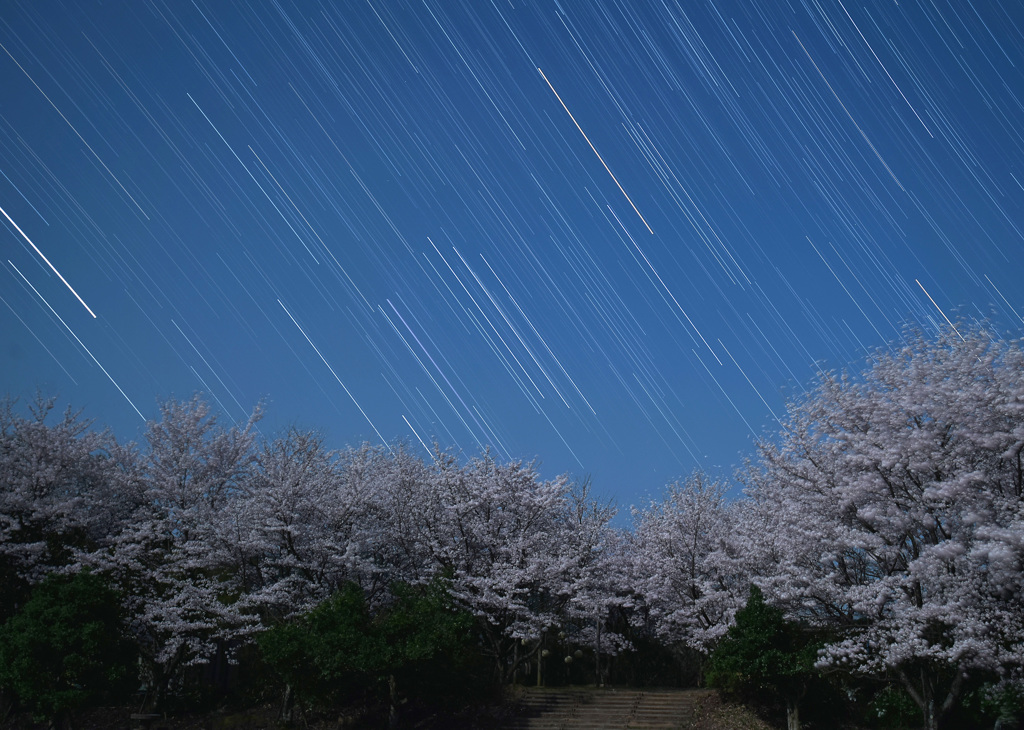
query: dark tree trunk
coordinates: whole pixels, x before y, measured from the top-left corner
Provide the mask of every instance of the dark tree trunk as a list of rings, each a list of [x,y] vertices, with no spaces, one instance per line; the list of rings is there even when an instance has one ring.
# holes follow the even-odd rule
[[[788,697],[786,710],[787,718],[787,730],[800,730],[799,707],[799,701]]]
[[[922,711],[925,730],[939,730],[942,721],[956,705],[959,699],[963,686],[965,675],[963,668],[957,665],[956,670],[945,697],[940,702],[938,698],[938,680],[937,673],[923,666],[919,670],[918,683],[913,682],[909,673],[902,669],[898,670],[898,674],[904,686],[908,693]]]
[[[293,718],[294,698],[294,690],[292,684],[288,683],[285,686],[283,701],[279,719],[286,724],[291,723]]]
[[[394,730],[398,727],[399,721],[399,700],[397,688],[397,682],[394,674],[388,675],[389,699],[389,712],[388,725],[390,730]]]

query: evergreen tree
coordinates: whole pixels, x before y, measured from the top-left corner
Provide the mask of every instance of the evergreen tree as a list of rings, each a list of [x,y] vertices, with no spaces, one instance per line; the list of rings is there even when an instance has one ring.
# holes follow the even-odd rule
[[[708,673],[709,684],[746,698],[763,701],[773,696],[780,696],[785,700],[788,730],[799,730],[799,702],[806,692],[809,681],[815,676],[816,644],[798,624],[787,620],[781,610],[766,603],[761,590],[752,584],[747,605],[735,614],[735,624],[731,626],[711,656]]]

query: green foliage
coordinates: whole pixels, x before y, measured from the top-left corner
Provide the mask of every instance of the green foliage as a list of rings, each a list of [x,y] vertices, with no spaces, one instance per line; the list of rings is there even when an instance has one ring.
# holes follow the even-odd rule
[[[12,561],[0,556],[0,586],[4,586],[0,593],[0,622],[4,622],[14,615],[27,599],[31,591],[31,585],[19,573]]]
[[[134,657],[132,649],[121,633],[120,606],[116,593],[109,588],[101,577],[87,572],[69,576],[51,575],[35,589],[21,610],[0,627],[0,686],[14,691],[22,703],[38,717],[56,719],[101,698],[119,694],[131,688],[135,678],[131,671]]]
[[[386,647],[384,655],[388,671],[407,669],[443,656],[455,660],[467,646],[475,622],[470,614],[456,609],[451,600],[444,581],[436,580],[426,587],[418,588],[404,584],[393,585],[394,603],[377,617],[376,629]]]
[[[868,719],[876,727],[885,729],[890,728],[902,728],[911,727],[920,723],[921,711],[904,689],[896,683],[885,687],[872,698],[868,704]]]
[[[279,625],[261,634],[257,640],[265,661],[275,672],[303,698],[314,703],[327,703],[354,683],[354,672],[345,670],[364,663],[363,657],[373,656],[368,634],[369,618],[361,589],[356,584],[348,584],[333,596],[302,617]]]
[[[384,661],[381,653],[384,648],[380,639],[372,629],[372,620],[361,589],[355,583],[349,583],[330,599],[313,610],[301,623],[305,624],[306,632],[305,637],[312,640],[312,644],[306,644],[306,649],[322,678],[328,681],[344,679],[353,675],[374,675],[382,668]]]
[[[762,592],[752,584],[747,605],[736,613],[735,622],[710,657],[707,678],[709,684],[744,698],[763,701],[775,693],[795,702],[802,696],[810,679],[817,675],[814,666],[818,647],[798,625],[786,620],[781,610],[765,603]]]
[[[1019,723],[1019,719],[1024,717],[1024,691],[1019,684],[1008,682],[986,683],[969,693],[964,702],[965,706],[976,707],[979,712],[996,717],[1014,719]]]
[[[391,602],[374,613],[367,604],[362,589],[354,583],[347,584],[333,596],[299,619],[282,624],[262,634],[258,639],[265,661],[300,695],[311,701],[323,702],[364,689],[378,690],[390,676],[410,679],[441,659],[450,667],[458,664],[464,653],[473,623],[471,615],[454,609],[444,583],[438,579],[428,586],[393,585]]]

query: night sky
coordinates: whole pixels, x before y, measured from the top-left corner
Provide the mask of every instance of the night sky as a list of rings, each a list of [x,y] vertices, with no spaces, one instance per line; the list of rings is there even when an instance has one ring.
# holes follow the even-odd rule
[[[0,387],[25,401],[39,389],[134,440],[163,399],[201,392],[233,422],[265,400],[267,436],[293,425],[321,429],[332,446],[403,441],[426,457],[433,441],[472,457],[486,445],[501,459],[540,459],[542,475],[592,475],[595,490],[625,505],[640,503],[699,466],[727,476],[823,368],[861,367],[869,350],[899,338],[908,321],[932,331],[949,320],[986,318],[1014,337],[1024,321],[1024,7],[1017,1],[704,1],[347,0],[340,2],[8,0],[0,7],[0,201],[4,243],[0,279]]]

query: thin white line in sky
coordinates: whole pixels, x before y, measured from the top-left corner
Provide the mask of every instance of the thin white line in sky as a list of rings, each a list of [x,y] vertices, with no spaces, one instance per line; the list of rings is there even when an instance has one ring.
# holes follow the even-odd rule
[[[4,210],[0,206],[0,211],[35,251],[68,288],[93,318],[97,318],[97,316],[78,294],[74,289],[40,250]]]
[[[966,341],[948,317],[939,306],[918,279],[915,279],[915,281],[936,308],[954,331],[959,336],[961,340]]]
[[[387,442],[359,403],[325,358],[317,347],[281,300],[277,299],[279,304],[316,352],[360,412],[371,426],[384,445],[391,451],[390,446],[387,446]]]
[[[605,169],[611,177],[634,210],[643,222],[648,231],[653,235],[653,231],[645,219],[612,172],[591,141],[570,111],[542,70],[539,67],[537,70],[541,75],[585,139],[592,150],[601,162]]]
[[[59,315],[42,295],[9,259],[8,263],[51,311],[85,351],[93,361],[103,372],[128,402],[139,416],[145,421],[145,417],[121,387],[82,341]]]
[[[118,185],[139,211],[144,216],[146,220],[151,220],[138,203],[85,139],[57,106],[7,49],[7,48],[0,43],[0,48],[5,52],[50,104],[54,109],[68,125],[104,169]]]

